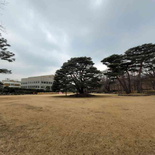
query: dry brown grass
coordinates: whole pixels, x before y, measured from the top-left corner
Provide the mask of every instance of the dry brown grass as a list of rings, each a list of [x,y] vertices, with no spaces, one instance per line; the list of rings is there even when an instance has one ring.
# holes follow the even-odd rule
[[[75,98],[55,97],[51,95],[31,95],[27,96],[0,96],[0,154],[9,155],[87,155],[104,155],[108,154],[129,155],[135,154],[148,155],[155,155],[155,96],[132,97],[111,95],[105,95],[97,97],[87,98]]]

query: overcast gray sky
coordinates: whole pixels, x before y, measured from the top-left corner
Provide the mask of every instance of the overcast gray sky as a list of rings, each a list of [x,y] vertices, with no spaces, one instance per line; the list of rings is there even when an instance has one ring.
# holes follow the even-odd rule
[[[155,0],[7,0],[8,2],[6,6],[1,10],[0,19],[1,24],[6,28],[6,33],[2,35],[9,40],[8,41],[11,45],[10,51],[14,52],[16,55],[16,62],[10,63],[4,61],[0,61],[0,68],[4,68],[11,69],[13,73],[9,75],[0,74],[0,80],[7,78],[16,79],[20,80],[21,78],[25,77],[50,74],[54,74],[56,70],[60,68],[64,62],[73,57],[86,56],[91,57],[98,69],[103,70],[106,68],[99,62],[104,58],[115,53],[119,54],[124,52],[128,49],[132,47],[146,43],[155,43]]]

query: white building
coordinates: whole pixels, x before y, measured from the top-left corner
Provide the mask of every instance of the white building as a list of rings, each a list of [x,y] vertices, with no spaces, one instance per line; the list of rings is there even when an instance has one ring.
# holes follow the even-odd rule
[[[19,81],[7,79],[6,80],[2,80],[3,86],[4,87],[17,88],[21,88],[21,82]]]
[[[31,89],[41,89],[48,90],[52,90],[52,87],[54,79],[54,75],[44,75],[46,76],[42,76],[30,77],[21,79],[21,86],[22,88]]]

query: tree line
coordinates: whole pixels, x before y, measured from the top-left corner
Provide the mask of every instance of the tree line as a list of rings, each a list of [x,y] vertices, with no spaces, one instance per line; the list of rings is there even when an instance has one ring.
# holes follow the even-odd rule
[[[82,57],[72,58],[66,62],[62,65],[61,69],[57,70],[55,76],[53,86],[53,91],[62,91],[66,92],[69,91],[76,92],[82,94],[91,92],[99,90],[102,86],[105,92],[110,92],[113,85],[116,91],[122,91],[128,94],[133,92],[142,93],[143,91],[143,86],[152,86],[149,89],[155,90],[155,44],[149,43],[150,44],[145,44],[135,47],[129,49],[123,54],[114,54],[108,57],[104,58],[101,62],[107,66],[107,70],[103,72],[99,71],[94,65],[93,60],[89,57]]]
[[[115,54],[103,59],[101,62],[107,66],[108,68],[106,72],[103,74],[106,76],[106,80],[109,81],[109,84],[115,83],[119,83],[123,91],[127,93],[128,94],[132,92],[142,93],[143,91],[143,87],[149,86],[153,88],[147,88],[155,90],[155,44],[149,44],[144,44],[140,46],[135,47],[128,50],[123,54],[117,55],[119,54]]]

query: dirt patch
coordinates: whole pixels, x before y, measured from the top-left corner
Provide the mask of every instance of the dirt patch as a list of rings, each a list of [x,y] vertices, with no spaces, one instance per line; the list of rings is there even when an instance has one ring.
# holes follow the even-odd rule
[[[41,111],[43,111],[43,108],[42,107],[38,107],[26,104],[11,104],[8,106],[17,106],[19,108],[24,108],[28,110]]]

